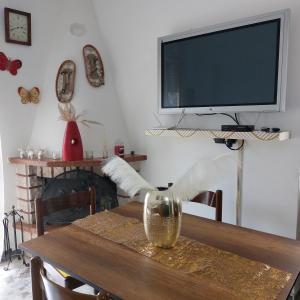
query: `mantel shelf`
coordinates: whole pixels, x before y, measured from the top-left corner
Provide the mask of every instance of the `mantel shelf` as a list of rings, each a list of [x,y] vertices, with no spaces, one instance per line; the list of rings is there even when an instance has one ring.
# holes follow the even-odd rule
[[[183,128],[172,129],[162,128],[154,128],[152,129],[147,129],[144,133],[148,136],[154,136],[177,137],[183,137],[181,138],[196,137],[220,138],[229,139],[248,140],[271,141],[282,141],[290,139],[290,131],[274,132],[253,131],[251,132],[237,132],[214,130],[203,129]]]
[[[17,157],[10,157],[8,161],[12,164],[21,164],[30,166],[45,167],[54,167],[52,168],[59,167],[88,167],[99,166],[104,160],[104,158],[85,159],[80,161],[68,161],[48,159],[44,159],[40,160],[36,159],[21,158]],[[127,162],[132,162],[143,161],[147,160],[147,156],[145,155],[133,154],[135,155],[125,155],[124,158]]]

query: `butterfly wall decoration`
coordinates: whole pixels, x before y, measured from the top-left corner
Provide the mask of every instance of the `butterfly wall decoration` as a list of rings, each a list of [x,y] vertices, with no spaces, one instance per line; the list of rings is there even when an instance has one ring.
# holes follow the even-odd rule
[[[40,90],[36,87],[34,87],[29,91],[22,87],[19,87],[18,90],[18,92],[21,98],[21,101],[23,104],[32,103],[36,104],[39,103],[40,99],[39,98],[40,94]]]
[[[13,75],[17,75],[18,69],[20,69],[22,65],[22,64],[21,60],[11,60],[2,52],[0,52],[0,70],[3,71],[7,70],[8,71]]]

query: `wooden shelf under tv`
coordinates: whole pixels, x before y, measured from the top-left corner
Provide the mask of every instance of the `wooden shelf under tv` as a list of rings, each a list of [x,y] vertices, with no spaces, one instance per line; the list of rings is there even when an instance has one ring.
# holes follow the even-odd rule
[[[13,164],[21,164],[30,166],[45,167],[54,167],[52,168],[59,167],[89,167],[98,166],[106,159],[99,157],[101,158],[86,159],[78,161],[71,161],[55,160],[47,158],[39,160],[38,159],[34,159],[14,157],[10,157],[9,162]],[[128,154],[124,156],[124,160],[128,162],[134,162],[143,161],[147,160],[147,156],[145,155],[136,154],[132,155]]]
[[[282,141],[290,139],[290,131],[272,132],[257,131],[247,132],[241,132],[225,131],[205,129],[181,128],[174,129],[162,128],[153,128],[151,129],[147,129],[144,133],[148,136],[176,137],[186,138],[193,137],[223,138],[226,139],[248,140],[271,141]]]

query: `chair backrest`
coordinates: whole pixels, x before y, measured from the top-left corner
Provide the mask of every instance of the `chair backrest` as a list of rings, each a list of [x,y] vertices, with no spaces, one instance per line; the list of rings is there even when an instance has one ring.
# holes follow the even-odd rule
[[[220,190],[215,191],[217,192],[208,191],[204,191],[198,194],[195,198],[190,201],[203,204],[210,206],[216,208],[215,216],[215,220],[218,221],[222,221],[222,191]]]
[[[33,257],[31,260],[31,268],[32,290],[32,295],[34,300],[41,300],[45,299],[50,300],[100,300],[102,296],[98,295],[88,295],[76,292],[58,285],[47,278],[45,270],[43,267],[41,259],[38,257]]]
[[[35,207],[36,223],[37,235],[39,236],[44,234],[44,217],[52,213],[63,210],[68,208],[89,206],[90,210],[90,214],[95,214],[96,210],[96,195],[95,188],[91,187],[88,191],[83,191],[70,194],[65,196],[43,200],[43,199],[39,198],[35,200]]]

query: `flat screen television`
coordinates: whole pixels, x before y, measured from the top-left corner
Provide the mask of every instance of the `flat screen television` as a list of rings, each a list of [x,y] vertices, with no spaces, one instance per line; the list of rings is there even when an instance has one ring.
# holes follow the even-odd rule
[[[265,111],[285,111],[287,68],[288,39],[290,11],[284,10],[232,22],[159,38],[158,43],[159,113],[181,113],[185,108],[185,113],[203,113]]]

